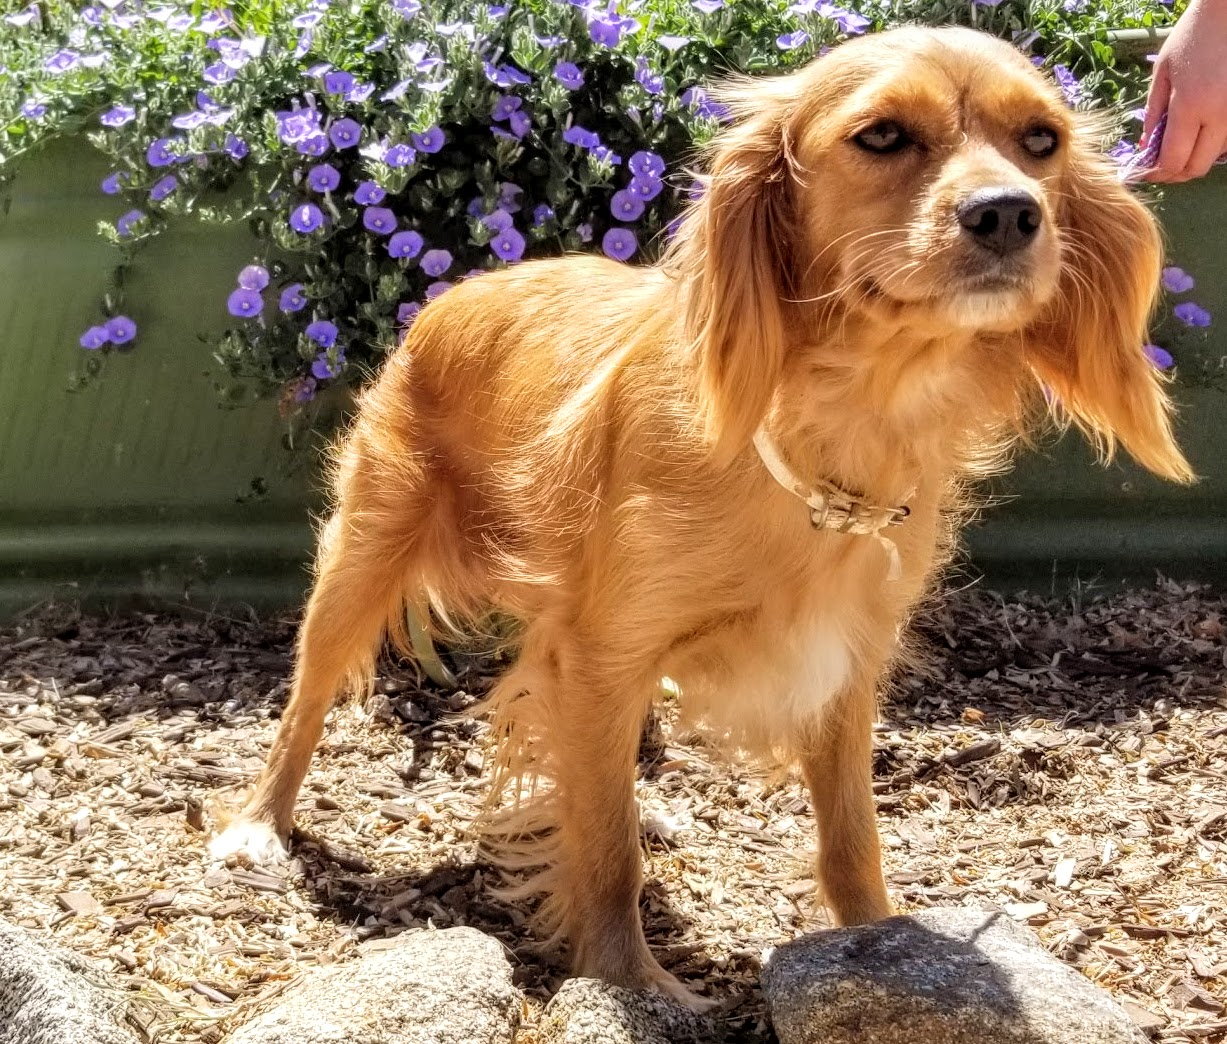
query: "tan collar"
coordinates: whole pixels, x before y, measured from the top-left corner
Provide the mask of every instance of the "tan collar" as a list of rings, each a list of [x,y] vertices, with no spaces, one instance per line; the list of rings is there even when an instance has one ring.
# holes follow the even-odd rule
[[[812,526],[819,530],[831,530],[846,534],[874,536],[887,552],[890,565],[888,579],[897,579],[901,574],[901,563],[896,545],[881,532],[888,527],[900,524],[911,514],[907,506],[888,507],[869,504],[834,483],[820,479],[811,485],[800,480],[787,464],[765,428],[759,428],[754,437],[754,445],[765,466],[778,484],[799,498],[809,507]]]

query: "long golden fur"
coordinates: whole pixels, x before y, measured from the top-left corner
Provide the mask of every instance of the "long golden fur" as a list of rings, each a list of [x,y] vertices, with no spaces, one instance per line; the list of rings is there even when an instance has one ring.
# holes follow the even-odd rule
[[[851,924],[888,916],[869,775],[876,687],[898,653],[900,632],[946,557],[965,484],[1001,465],[1012,442],[1046,405],[1080,426],[1109,457],[1118,442],[1151,471],[1181,482],[1193,477],[1170,432],[1168,398],[1141,346],[1159,275],[1157,225],[1097,152],[1095,133],[1026,59],[1003,42],[965,30],[903,29],[846,43],[798,72],[733,88],[734,121],[713,146],[705,188],[661,265],[637,268],[590,256],[531,262],[458,285],[427,307],[368,392],[338,455],[335,510],[321,538],[315,583],[302,626],[291,700],[258,787],[215,851],[273,858],[289,832],[295,797],[337,690],[367,674],[382,638],[432,607],[462,621],[495,607],[523,621],[522,648],[491,696],[502,778],[532,773],[542,793],[507,861],[542,865],[543,915],[567,940],[577,973],[685,994],[649,953],[638,916],[641,869],[633,785],[640,731],[663,675],[677,681],[685,707],[743,747],[798,765],[811,790],[819,837],[817,880],[836,923]],[[751,439],[762,428],[802,479],[831,481],[877,505],[907,504],[911,515],[892,531],[903,573],[888,579],[889,555],[874,537],[814,529],[805,505],[770,476]],[[1007,211],[967,219],[969,199],[1032,198],[1030,218]],[[999,218],[1026,232],[1027,243],[1007,251],[988,242]]]

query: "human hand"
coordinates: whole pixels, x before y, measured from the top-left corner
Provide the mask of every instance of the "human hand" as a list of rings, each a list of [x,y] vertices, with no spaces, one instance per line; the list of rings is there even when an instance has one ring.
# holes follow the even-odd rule
[[[1227,0],[1193,0],[1160,50],[1148,95],[1141,147],[1147,147],[1161,117],[1167,115],[1157,162],[1147,176],[1155,182],[1179,182],[1204,175],[1227,150]]]

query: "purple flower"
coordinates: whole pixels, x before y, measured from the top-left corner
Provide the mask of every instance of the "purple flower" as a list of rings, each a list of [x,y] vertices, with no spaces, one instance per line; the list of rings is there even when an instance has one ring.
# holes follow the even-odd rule
[[[705,14],[711,14],[725,7],[725,0],[692,0],[692,6],[696,9]]]
[[[82,348],[90,350],[98,350],[111,341],[107,328],[101,325],[97,325],[90,328],[81,335],[79,343]]]
[[[522,107],[524,101],[516,95],[500,95],[496,100],[491,115],[494,120],[500,122],[509,119],[511,115]]]
[[[604,145],[598,145],[591,150],[592,156],[600,162],[607,162],[613,166],[620,165],[622,161],[620,156]]]
[[[777,47],[781,50],[791,50],[800,47],[809,42],[810,38],[809,34],[803,30],[798,30],[779,36],[776,40]]]
[[[77,52],[67,49],[61,49],[46,60],[43,67],[52,74],[58,74],[68,71],[78,64],[80,57]]]
[[[520,199],[523,194],[523,189],[514,183],[502,182],[499,188],[499,205],[505,210],[513,214],[518,213],[521,208]]]
[[[21,27],[32,24],[33,22],[41,20],[40,15],[40,11],[36,3],[31,3],[27,8],[19,12],[5,16],[4,21],[14,26]]]
[[[114,128],[120,127],[135,119],[135,110],[132,106],[116,105],[100,116],[99,121],[103,126]]]
[[[423,237],[417,232],[412,230],[396,232],[389,240],[387,244],[387,251],[392,258],[414,258],[420,253],[424,245]]]
[[[581,148],[590,149],[600,146],[600,139],[597,133],[586,129],[578,125],[573,125],[565,130],[563,134],[564,141]]]
[[[325,92],[332,94],[347,94],[355,85],[355,79],[350,73],[340,70],[334,70],[324,75],[323,84]]]
[[[21,106],[21,111],[24,116],[29,119],[39,119],[47,113],[47,105],[40,101],[33,99],[29,99]]]
[[[543,36],[534,34],[534,38],[539,46],[548,49],[556,48],[564,42],[564,38],[559,35],[549,35]]]
[[[296,109],[276,112],[279,138],[286,144],[297,144],[319,133],[320,129],[320,114],[314,108]]]
[[[505,89],[518,85],[524,85],[531,82],[531,77],[516,68],[505,64],[496,66],[489,61],[483,61],[483,70],[488,80],[496,86]]]
[[[316,320],[307,326],[305,333],[307,337],[326,349],[333,347],[336,341],[338,330],[335,324],[327,320]]]
[[[392,0],[392,8],[406,20],[410,20],[421,11],[421,3],[417,0]]]
[[[433,277],[442,276],[453,264],[453,256],[447,249],[433,249],[422,256],[421,267],[426,274]]]
[[[1187,326],[1197,328],[1208,327],[1211,323],[1211,316],[1209,312],[1193,302],[1182,302],[1173,309],[1174,316]]]
[[[237,284],[240,288],[253,291],[262,291],[269,285],[269,272],[262,266],[253,264],[245,267],[241,270],[237,278]]]
[[[146,155],[147,163],[152,167],[162,167],[170,165],[176,162],[178,157],[170,148],[176,143],[170,138],[160,138],[152,142],[148,148]]]
[[[308,302],[303,292],[303,283],[294,283],[284,287],[280,294],[279,303],[280,310],[285,313],[295,313],[303,309]]]
[[[323,226],[325,220],[322,211],[314,203],[305,203],[293,209],[288,220],[292,229],[302,234],[308,234],[315,231]]]
[[[102,180],[101,185],[102,192],[109,195],[117,195],[122,189],[122,183],[128,179],[127,173],[122,172],[114,172]]]
[[[502,261],[511,263],[519,261],[522,257],[526,246],[526,242],[522,234],[513,227],[508,227],[498,232],[490,244],[492,250]]]
[[[104,325],[110,342],[116,345],[121,345],[131,342],[137,334],[137,326],[130,318],[120,315],[112,318]]]
[[[367,206],[377,204],[383,201],[386,196],[386,191],[375,182],[367,180],[360,183],[354,193],[354,200],[361,205]]]
[[[845,34],[852,35],[862,34],[872,24],[871,20],[859,14],[834,7],[831,16]]]
[[[323,19],[324,15],[322,11],[308,11],[293,18],[291,24],[293,27],[301,29],[312,29]]]
[[[614,227],[608,230],[602,238],[602,251],[611,258],[618,261],[627,261],[635,254],[638,248],[637,240],[632,230]]]
[[[322,132],[318,132],[303,139],[296,144],[296,150],[300,153],[314,157],[323,156],[329,149],[329,138]]]
[[[172,194],[179,186],[179,182],[176,176],[172,174],[164,177],[154,184],[150,190],[150,197],[153,201],[160,202]]]
[[[523,138],[531,128],[532,124],[531,118],[526,112],[520,111],[516,111],[511,114],[509,120],[509,126],[512,134],[517,138]]]
[[[227,303],[228,310],[231,315],[241,318],[256,318],[261,314],[264,302],[261,295],[258,291],[240,287],[230,294]]]
[[[233,81],[237,74],[235,69],[224,62],[220,61],[207,66],[202,74],[204,80],[210,84],[219,85]]]
[[[628,222],[637,220],[643,214],[645,207],[644,201],[639,197],[626,190],[622,190],[615,193],[611,200],[610,209],[615,219]]]
[[[620,16],[611,12],[591,18],[589,24],[589,32],[592,39],[595,43],[611,48],[617,46],[624,32],[636,32],[640,27],[640,23],[632,18]]]
[[[1068,104],[1072,106],[1078,103],[1082,97],[1082,88],[1077,78],[1066,66],[1059,64],[1053,67],[1053,74]]]
[[[512,215],[500,207],[488,215],[482,218],[482,222],[487,228],[493,232],[501,232],[513,226],[513,220]]]
[[[696,114],[701,118],[723,121],[729,119],[731,115],[728,106],[711,100],[704,89],[700,87],[693,87],[683,92],[680,100],[683,105],[693,108]]]
[[[659,195],[663,187],[662,182],[658,179],[649,179],[634,177],[627,186],[626,191],[645,202],[651,201]]]
[[[228,134],[222,150],[233,159],[241,161],[247,155],[249,150],[247,143],[233,134]]]
[[[327,163],[314,165],[308,172],[307,179],[309,187],[316,192],[333,192],[340,184],[340,173],[335,167]]]
[[[1195,282],[1191,276],[1179,267],[1172,266],[1163,268],[1162,273],[1162,284],[1164,289],[1172,293],[1184,293],[1194,288]]]
[[[540,204],[533,210],[533,227],[540,227],[546,223],[554,219],[556,215],[553,208],[546,204]]]
[[[576,227],[576,231],[583,243],[590,243],[593,237],[593,229],[591,223],[582,223]]]
[[[675,52],[690,42],[692,38],[684,36],[680,36],[664,34],[657,38],[657,42],[668,51]]]
[[[639,178],[647,180],[653,179],[658,180],[665,173],[666,165],[662,157],[652,152],[642,150],[633,153],[628,162],[628,166],[632,174]]]
[[[439,280],[428,285],[425,296],[428,301],[434,299],[452,287],[452,283],[445,280]]]
[[[363,213],[363,225],[369,231],[377,235],[387,235],[393,232],[397,225],[397,220],[392,211],[386,208],[376,206],[372,206],[365,209]]]
[[[644,57],[640,56],[637,60],[637,67],[635,75],[635,79],[649,95],[657,96],[663,93],[664,87],[664,79],[662,75],[652,73],[647,61]]]
[[[207,119],[206,114],[198,111],[192,111],[187,113],[178,115],[173,118],[171,122],[173,126],[179,129],[191,130],[203,125]]]
[[[412,165],[416,159],[416,154],[413,148],[404,143],[399,143],[389,147],[386,151],[383,158],[384,163],[393,168],[402,168]]]
[[[1150,343],[1143,345],[1143,353],[1157,368],[1165,370],[1170,368],[1174,362],[1173,358],[1170,353],[1161,347]]]
[[[126,237],[132,234],[133,226],[140,222],[145,218],[145,214],[139,210],[132,210],[120,217],[117,222],[117,230],[120,237]]]
[[[397,312],[397,321],[400,325],[405,326],[411,324],[421,310],[421,305],[416,302],[407,302],[400,305]]]
[[[416,149],[424,153],[431,154],[438,153],[443,147],[445,143],[445,135],[437,125],[420,134],[412,133],[411,138]]]
[[[576,64],[569,62],[559,62],[555,67],[553,75],[568,91],[576,90],[584,86],[584,77],[582,72]]]
[[[326,352],[320,352],[312,363],[312,375],[319,380],[325,380],[334,378],[340,374],[344,363],[344,352],[338,352],[335,359],[330,359]]]
[[[291,383],[292,397],[296,403],[305,403],[310,401],[315,397],[317,385],[316,379],[310,375]]]

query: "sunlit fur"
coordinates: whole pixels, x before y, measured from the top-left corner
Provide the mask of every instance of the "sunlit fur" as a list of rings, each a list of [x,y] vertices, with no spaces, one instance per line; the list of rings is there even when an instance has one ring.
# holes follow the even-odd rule
[[[284,837],[328,707],[345,681],[364,678],[384,634],[400,635],[407,610],[473,620],[493,606],[523,622],[520,655],[489,701],[499,745],[496,786],[537,784],[501,849],[507,866],[538,867],[544,920],[567,940],[576,972],[684,994],[650,955],[637,917],[641,870],[633,787],[640,730],[664,674],[680,685],[683,709],[744,750],[798,765],[811,789],[819,837],[817,877],[834,920],[845,925],[887,916],[869,773],[876,687],[897,655],[905,622],[945,559],[962,489],[997,466],[1048,390],[1053,401],[1109,453],[1118,442],[1151,471],[1182,482],[1192,476],[1171,435],[1164,386],[1140,349],[1161,263],[1157,227],[1094,150],[1094,137],[1046,79],[1008,45],[970,31],[906,29],[850,42],[792,75],[733,86],[734,123],[711,148],[706,189],[660,266],[634,267],[591,256],[532,262],[462,283],[428,306],[368,392],[337,457],[334,513],[324,532],[300,640],[291,700],[258,789],[216,851],[250,850],[252,833]],[[774,482],[749,443],[763,424],[799,475],[832,480],[880,505],[908,503],[912,515],[894,530],[904,575],[888,581],[886,553],[873,538],[812,529],[804,505]],[[953,210],[971,191],[1022,186],[1039,200],[1044,224],[1025,254],[997,262],[959,230]],[[853,137],[883,118],[905,125],[918,144],[886,156],[865,151]],[[1035,123],[1058,133],[1056,154],[1038,160],[1020,142]]]

